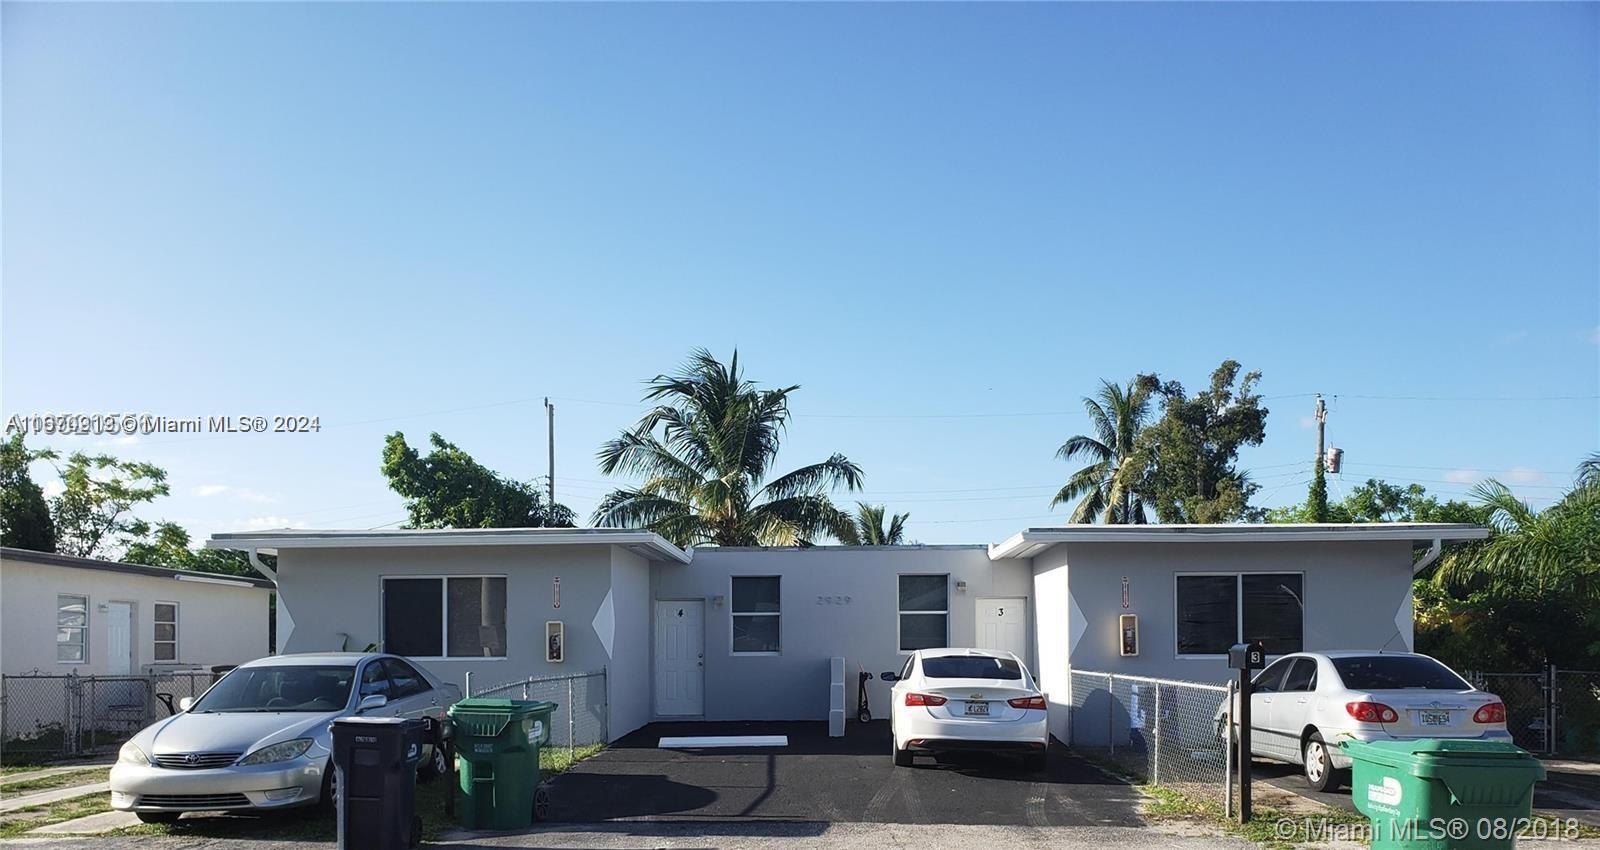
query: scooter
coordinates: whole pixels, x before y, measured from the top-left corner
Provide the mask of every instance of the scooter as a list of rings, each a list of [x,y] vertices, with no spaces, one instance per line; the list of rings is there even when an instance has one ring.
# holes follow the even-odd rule
[[[867,687],[867,682],[873,678],[873,674],[862,669],[858,674],[858,702],[857,721],[863,723],[871,722],[872,718],[869,706]]]

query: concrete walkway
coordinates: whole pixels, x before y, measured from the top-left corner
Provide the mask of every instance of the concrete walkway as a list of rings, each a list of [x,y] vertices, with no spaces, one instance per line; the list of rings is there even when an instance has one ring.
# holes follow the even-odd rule
[[[0,813],[13,811],[29,807],[57,802],[100,793],[109,793],[109,782],[100,782],[92,784],[54,789],[0,800]]]
[[[44,826],[28,831],[29,835],[97,834],[140,824],[139,818],[133,813],[124,811],[109,811]]]

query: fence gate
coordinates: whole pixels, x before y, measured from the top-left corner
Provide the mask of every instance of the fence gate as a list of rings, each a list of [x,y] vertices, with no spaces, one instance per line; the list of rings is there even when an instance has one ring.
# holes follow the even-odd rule
[[[1537,672],[1487,672],[1469,673],[1468,677],[1476,686],[1499,696],[1507,707],[1507,726],[1517,745],[1532,752],[1549,755],[1600,755],[1600,671],[1569,670],[1550,665]]]
[[[41,761],[111,751],[152,722],[167,715],[183,697],[199,697],[218,677],[209,671],[182,670],[123,676],[81,676],[74,674],[0,675],[0,762],[10,763]]]

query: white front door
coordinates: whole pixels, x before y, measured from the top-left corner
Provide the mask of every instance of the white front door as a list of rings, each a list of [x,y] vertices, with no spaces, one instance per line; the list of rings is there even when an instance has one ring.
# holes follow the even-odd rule
[[[697,716],[703,714],[704,633],[703,622],[703,601],[657,601],[655,606],[654,653],[655,713],[659,716]]]
[[[1025,662],[1027,658],[1027,603],[1025,598],[978,598],[977,603],[977,648],[1009,651]]]
[[[133,604],[129,602],[109,602],[107,614],[107,673],[111,675],[130,675],[133,671]]]

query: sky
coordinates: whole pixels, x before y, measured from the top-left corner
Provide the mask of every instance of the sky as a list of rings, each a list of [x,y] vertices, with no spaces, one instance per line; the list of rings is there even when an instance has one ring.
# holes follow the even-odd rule
[[[637,419],[643,382],[705,346],[768,385],[799,384],[779,471],[843,452],[866,470],[865,499],[910,512],[909,535],[922,543],[988,542],[1065,518],[1048,500],[1075,467],[1053,456],[1065,438],[1089,428],[1080,403],[1100,382],[1152,371],[1195,389],[1227,357],[1259,372],[1269,414],[1265,444],[1242,453],[1267,506],[1301,501],[1315,448],[1312,393],[1328,396],[1328,440],[1346,452],[1334,497],[1375,476],[1458,497],[1483,476],[1500,477],[1538,506],[1558,495],[1600,431],[1600,4],[1011,4],[1007,5],[5,4],[0,9],[0,413],[147,412],[166,417],[316,415],[318,433],[30,439],[30,445],[101,450],[165,467],[173,493],[139,512],[205,534],[274,527],[357,528],[399,525],[406,513],[378,471],[383,435],[398,430],[418,446],[434,431],[518,480],[547,474],[544,396],[556,405],[556,496],[586,518],[610,483],[595,466],[598,445]]]

